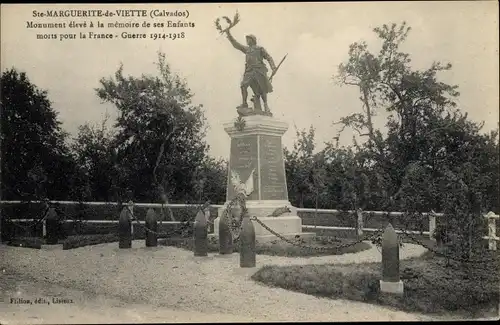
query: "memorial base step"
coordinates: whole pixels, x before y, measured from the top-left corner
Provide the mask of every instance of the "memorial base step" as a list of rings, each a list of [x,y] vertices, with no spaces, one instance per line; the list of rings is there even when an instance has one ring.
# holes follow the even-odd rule
[[[292,233],[285,235],[283,235],[283,237],[289,240],[294,240],[301,239],[308,240],[313,238],[317,235],[314,233],[306,232],[302,232],[300,233]],[[269,243],[274,241],[279,242],[285,242],[279,238],[274,235],[270,234],[268,235],[262,235],[256,236],[256,242],[259,243]],[[209,241],[210,240],[218,241],[218,236],[213,233],[212,234],[208,234]]]

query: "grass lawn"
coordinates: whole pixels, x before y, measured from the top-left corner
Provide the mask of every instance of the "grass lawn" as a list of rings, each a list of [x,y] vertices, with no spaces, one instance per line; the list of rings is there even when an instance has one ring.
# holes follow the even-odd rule
[[[499,295],[499,290],[498,255],[490,255],[497,259],[483,266],[467,267],[455,263],[448,267],[444,258],[436,256],[432,253],[427,253],[422,257],[401,261],[400,267],[402,280],[405,286],[405,294],[401,297],[380,294],[379,281],[381,277],[381,263],[370,263],[343,265],[270,266],[265,266],[252,276],[253,280],[269,285],[313,295],[335,299],[345,299],[389,306],[409,312],[416,312],[430,314],[453,314],[464,317],[481,317],[498,315]]]
[[[349,253],[355,253],[369,249],[371,246],[367,243],[362,242],[355,245],[344,248],[333,248],[336,246],[351,243],[355,241],[354,239],[335,238],[323,236],[317,236],[314,238],[301,240],[301,244],[324,249],[320,250],[303,248],[278,240],[267,243],[256,243],[256,254],[278,256],[301,257],[307,257],[329,255],[339,255]],[[172,246],[193,251],[193,238],[170,238],[168,239],[160,239],[159,242],[160,245]],[[219,252],[219,246],[216,238],[209,238],[208,251],[212,253]],[[239,246],[236,242],[234,246],[234,252],[238,252]]]

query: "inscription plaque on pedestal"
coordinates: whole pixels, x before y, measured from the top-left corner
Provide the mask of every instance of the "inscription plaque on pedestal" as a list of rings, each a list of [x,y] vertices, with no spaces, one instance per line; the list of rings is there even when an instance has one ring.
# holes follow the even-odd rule
[[[295,238],[299,236],[303,238],[314,236],[314,233],[303,233],[302,228],[302,222],[295,209],[288,200],[286,176],[282,143],[282,137],[288,128],[288,124],[276,118],[260,115],[245,116],[243,125],[237,125],[234,120],[224,123],[224,129],[231,138],[231,149],[230,153],[226,203],[235,197],[236,192],[247,194],[246,207],[250,216],[254,216],[271,229],[288,238]],[[256,238],[263,242],[276,239],[275,235],[259,223],[254,222]],[[225,207],[221,207],[218,212],[219,217],[214,220],[214,235],[218,236],[220,216],[224,213]],[[282,211],[284,207],[288,207],[291,212],[274,215],[275,211]]]
[[[248,135],[243,137],[233,138],[231,140],[231,148],[229,166],[227,193],[227,197],[226,198],[228,201],[235,197],[236,193],[231,180],[232,172],[236,172],[242,182],[246,183],[253,174],[253,190],[247,198],[247,200],[258,200],[259,198],[258,178],[259,174],[258,166],[257,139],[257,135]]]
[[[281,142],[281,137],[277,136],[260,135],[259,151],[260,165],[260,180],[261,200],[288,200],[283,159],[283,152]]]

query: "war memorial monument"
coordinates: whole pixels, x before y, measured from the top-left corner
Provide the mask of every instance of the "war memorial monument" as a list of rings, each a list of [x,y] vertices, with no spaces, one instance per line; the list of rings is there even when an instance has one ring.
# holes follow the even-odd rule
[[[282,137],[289,127],[286,122],[273,117],[267,101],[267,95],[273,91],[272,79],[287,56],[276,66],[270,54],[262,47],[257,44],[257,38],[253,35],[246,35],[246,45],[239,43],[232,35],[230,31],[239,21],[239,17],[237,13],[232,21],[227,17],[223,17],[229,25],[226,29],[222,29],[218,19],[215,24],[221,34],[225,34],[231,45],[245,54],[245,71],[240,85],[241,89],[242,102],[236,109],[238,114],[237,118],[223,124],[224,129],[231,139],[226,200],[225,206],[219,210],[219,217],[214,220],[214,235],[218,237],[218,227],[220,218],[229,201],[238,194],[245,196],[246,207],[250,216],[255,216],[268,227],[286,238],[311,237],[314,233],[302,233],[302,220],[297,214],[297,209],[289,202],[283,152]],[[262,242],[278,238],[253,220],[257,240]],[[253,96],[251,100],[253,107],[248,104],[248,88],[252,90]],[[271,69],[270,77],[264,60],[268,62]]]

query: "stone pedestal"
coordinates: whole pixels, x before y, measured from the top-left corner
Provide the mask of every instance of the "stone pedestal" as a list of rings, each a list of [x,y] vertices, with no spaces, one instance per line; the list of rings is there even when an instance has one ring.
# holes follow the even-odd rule
[[[298,234],[302,237],[314,235],[310,233],[302,233],[302,222],[295,209],[289,201],[287,187],[282,142],[282,137],[288,128],[288,123],[272,117],[261,115],[244,116],[245,125],[239,130],[235,125],[235,120],[224,123],[224,129],[231,138],[231,144],[228,174],[226,206],[230,200],[236,196],[238,186],[247,189],[247,208],[250,216],[255,216],[273,230],[287,237],[294,237]],[[253,220],[257,241],[277,238],[259,224]],[[276,209],[287,207],[292,211],[274,217],[269,217]],[[214,221],[214,233],[217,237],[219,217]],[[220,217],[223,213],[224,207],[217,212]]]

